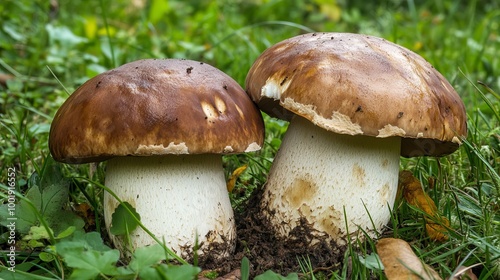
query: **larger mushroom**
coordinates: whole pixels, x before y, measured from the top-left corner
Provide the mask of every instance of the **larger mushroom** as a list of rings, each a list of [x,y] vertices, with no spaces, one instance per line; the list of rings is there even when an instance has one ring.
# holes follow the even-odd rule
[[[247,92],[263,111],[272,116],[291,121],[272,166],[262,199],[263,214],[274,226],[279,236],[288,237],[293,228],[304,225],[314,236],[311,245],[321,240],[332,241],[340,245],[346,243],[348,236],[354,237],[363,235],[355,233],[360,229],[372,235],[383,228],[389,220],[397,189],[400,155],[405,157],[422,156],[443,156],[456,150],[467,133],[465,107],[459,96],[446,79],[424,59],[410,50],[377,37],[345,33],[316,33],[297,36],[278,43],[263,52],[254,63],[245,79]]]
[[[55,115],[50,132],[49,146],[52,155],[58,161],[68,163],[87,163],[107,160],[105,183],[120,199],[131,204],[141,216],[141,222],[161,240],[184,258],[190,259],[197,239],[200,245],[199,255],[208,255],[214,259],[227,257],[235,248],[235,227],[233,213],[227,192],[222,163],[221,154],[258,151],[262,145],[264,132],[263,121],[259,111],[244,91],[232,78],[208,64],[189,60],[167,59],[147,59],[129,63],[94,77],[81,86],[68,98]],[[130,234],[131,247],[135,248],[155,242],[139,227]],[[119,203],[110,195],[105,192],[104,201],[105,226],[109,229],[112,215]],[[123,247],[125,239],[109,234],[117,247]]]

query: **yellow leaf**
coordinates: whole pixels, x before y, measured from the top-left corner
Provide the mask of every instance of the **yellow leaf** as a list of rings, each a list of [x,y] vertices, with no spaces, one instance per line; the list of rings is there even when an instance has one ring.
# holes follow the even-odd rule
[[[88,16],[90,17],[86,17],[84,21],[84,28],[85,36],[89,39],[91,40],[95,38],[97,31],[97,20],[95,16]]]
[[[227,188],[228,192],[232,192],[233,188],[234,190],[235,183],[238,177],[246,170],[247,166],[248,165],[244,165],[234,170],[227,183]]]
[[[117,32],[117,29],[112,26],[108,26],[108,28],[99,28],[97,31],[97,35],[102,36],[107,36],[109,32],[109,36],[113,37]]]
[[[420,41],[418,41],[414,43],[412,50],[414,51],[418,51],[422,49],[423,45],[424,44]]]
[[[401,171],[399,175],[399,188],[402,190],[403,196],[407,202],[421,210],[428,215],[425,216],[426,224],[426,231],[430,239],[436,241],[445,241],[449,238],[446,234],[448,228],[450,224],[449,220],[440,215],[434,202],[423,190],[420,181],[415,178],[410,171]]]
[[[329,19],[333,21],[337,22],[340,20],[341,16],[341,10],[340,6],[339,6],[334,3],[330,3],[326,4],[326,3],[320,5],[320,12],[326,16]]]
[[[440,223],[436,223],[430,220],[431,219],[426,219],[427,222],[426,227],[426,231],[430,239],[436,241],[444,241],[448,240],[447,229],[448,226],[449,228],[449,222],[446,218],[442,217],[439,217],[440,221]]]
[[[403,240],[394,238],[384,238],[379,240],[376,246],[377,252],[384,266],[384,273],[389,280],[422,280],[441,279],[436,271],[435,271],[429,266],[421,261],[414,253],[408,243]]]

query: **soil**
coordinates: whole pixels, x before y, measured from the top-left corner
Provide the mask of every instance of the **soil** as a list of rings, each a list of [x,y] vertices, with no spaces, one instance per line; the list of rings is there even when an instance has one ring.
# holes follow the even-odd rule
[[[262,194],[262,190],[257,190],[248,201],[244,211],[240,213],[235,213],[237,232],[237,241],[235,253],[230,260],[228,260],[223,263],[215,263],[208,260],[200,260],[199,266],[204,269],[215,270],[221,275],[230,274],[241,267],[241,261],[243,257],[248,257],[250,264],[250,278],[270,270],[285,276],[293,272],[300,273],[301,271],[298,260],[304,258],[310,260],[313,269],[319,270],[332,271],[340,269],[346,248],[325,240],[320,240],[313,246],[308,245],[312,239],[318,240],[318,237],[313,235],[310,231],[305,220],[301,221],[300,225],[292,230],[290,235],[286,240],[276,237],[268,222],[261,213],[260,208],[260,203]]]

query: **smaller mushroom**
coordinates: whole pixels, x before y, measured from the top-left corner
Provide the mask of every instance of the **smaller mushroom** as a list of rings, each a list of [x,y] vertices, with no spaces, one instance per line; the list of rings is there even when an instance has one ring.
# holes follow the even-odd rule
[[[445,78],[420,56],[400,46],[377,37],[345,33],[315,33],[294,37],[276,44],[262,53],[253,64],[246,78],[247,92],[263,111],[272,116],[291,121],[272,166],[262,199],[262,212],[274,226],[278,235],[287,238],[292,230],[304,219],[307,228],[317,239],[310,242],[311,247],[320,240],[333,241],[340,245],[347,243],[347,236],[360,236],[359,229],[373,235],[384,227],[389,220],[397,189],[400,155],[407,157],[428,155],[439,156],[451,153],[456,150],[467,133],[465,107],[459,96]]]
[[[261,114],[241,87],[232,79],[221,71],[207,64],[189,60],[167,59],[161,60],[147,59],[129,63],[101,74],[86,82],[68,98],[55,115],[50,132],[49,146],[52,155],[58,161],[69,163],[86,163],[107,160],[105,184],[122,200],[132,205],[141,216],[141,222],[160,240],[165,239],[166,245],[185,258],[190,259],[197,239],[200,246],[199,256],[210,254],[210,258],[216,259],[227,257],[235,247],[235,225],[233,213],[227,192],[221,154],[249,152],[259,150],[263,142],[264,127]],[[130,234],[132,249],[155,242],[140,227]],[[106,192],[104,198],[104,216],[107,229],[111,227],[111,217],[119,202]],[[125,247],[124,239],[110,234],[111,238],[117,247]]]

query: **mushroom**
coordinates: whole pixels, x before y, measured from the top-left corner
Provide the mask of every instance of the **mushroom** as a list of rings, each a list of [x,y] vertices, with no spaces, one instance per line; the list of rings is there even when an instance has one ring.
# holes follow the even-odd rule
[[[400,155],[405,157],[422,156],[443,156],[456,150],[467,133],[465,107],[459,96],[447,80],[424,59],[410,50],[377,37],[345,33],[312,33],[298,36],[282,41],[267,49],[256,59],[246,78],[246,91],[263,111],[271,116],[290,121],[289,126],[269,173],[261,204],[263,214],[273,225],[278,236],[290,238],[290,233],[295,227],[304,225],[314,236],[310,242],[311,246],[321,240],[332,241],[339,245],[346,244],[348,237],[362,236],[358,230],[366,231],[372,237],[386,225],[390,218],[390,210],[396,197]]]
[[[196,238],[200,246],[199,256],[210,253],[210,258],[216,259],[228,256],[235,247],[235,220],[226,187],[221,155],[257,151],[262,147],[264,130],[262,117],[258,109],[238,83],[221,71],[205,63],[188,60],[170,59],[146,59],[129,63],[103,73],[89,80],[76,90],[64,103],[55,115],[50,131],[49,148],[55,160],[67,163],[87,163],[107,160],[105,183],[120,199],[129,203],[140,214],[142,223],[160,240],[164,240],[176,253],[189,260],[192,256]],[[131,248],[144,246],[155,242],[140,227],[130,233]],[[106,192],[103,201],[106,227],[109,231],[112,213],[120,203]],[[112,240],[119,249],[125,246],[125,239],[110,234]]]

